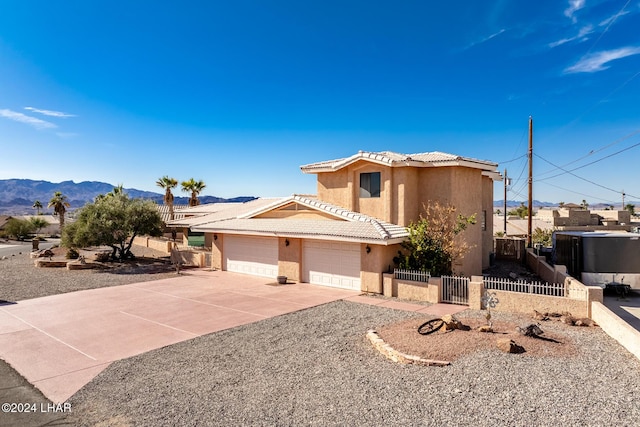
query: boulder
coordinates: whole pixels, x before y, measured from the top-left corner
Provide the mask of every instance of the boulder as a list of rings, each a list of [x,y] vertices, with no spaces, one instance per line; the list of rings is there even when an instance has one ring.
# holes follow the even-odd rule
[[[489,325],[482,325],[477,328],[477,330],[480,332],[488,333],[492,333],[493,331],[492,327]]]
[[[595,326],[595,322],[591,319],[587,318],[582,318],[575,320],[574,325],[575,326],[587,326],[587,327],[591,326]]]
[[[506,353],[518,354],[525,352],[525,349],[521,346],[517,344],[512,340],[507,338],[502,338],[497,340],[497,347],[502,351]]]
[[[441,317],[444,323],[444,327],[446,331],[447,330],[464,329],[464,325],[454,316],[450,314],[448,314]]]
[[[569,314],[565,314],[560,317],[560,321],[563,323],[571,326],[574,325],[575,321],[575,319]]]
[[[543,334],[544,333],[540,327],[536,324],[531,324],[525,327],[517,327],[516,330],[520,333],[525,336],[533,337],[537,337]]]

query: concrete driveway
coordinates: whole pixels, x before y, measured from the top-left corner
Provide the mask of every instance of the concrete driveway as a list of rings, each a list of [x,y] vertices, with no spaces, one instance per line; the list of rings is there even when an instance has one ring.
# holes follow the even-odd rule
[[[355,297],[358,292],[304,284],[269,285],[273,280],[219,271],[192,270],[186,274],[158,281],[83,291],[21,301],[15,304],[0,305],[0,356],[55,403],[62,403],[106,368],[111,362],[206,334],[342,299]]]

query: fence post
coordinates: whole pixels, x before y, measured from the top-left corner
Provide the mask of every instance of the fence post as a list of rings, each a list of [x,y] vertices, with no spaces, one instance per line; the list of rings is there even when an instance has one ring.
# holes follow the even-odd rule
[[[469,308],[475,310],[482,310],[482,298],[484,291],[484,284],[482,276],[472,276],[468,286],[468,300]]]

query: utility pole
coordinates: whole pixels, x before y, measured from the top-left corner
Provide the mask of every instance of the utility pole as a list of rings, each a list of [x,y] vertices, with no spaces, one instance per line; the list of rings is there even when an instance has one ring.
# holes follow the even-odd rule
[[[531,115],[529,118],[529,145],[528,156],[529,164],[528,187],[528,226],[527,247],[532,249],[532,227],[533,205],[533,167],[532,163],[533,151],[533,121]]]
[[[503,201],[504,213],[503,211],[504,219],[504,235],[506,238],[507,234],[507,189],[508,183],[507,170],[505,167],[504,174],[504,196]]]
[[[621,210],[624,210],[625,208],[625,193],[623,189],[622,192],[622,206]]]

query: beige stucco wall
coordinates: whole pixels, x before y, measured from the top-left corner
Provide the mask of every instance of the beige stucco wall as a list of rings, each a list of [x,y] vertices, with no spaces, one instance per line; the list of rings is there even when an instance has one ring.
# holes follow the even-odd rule
[[[383,293],[383,273],[393,267],[393,257],[396,256],[400,246],[399,244],[387,246],[361,244],[361,291],[366,292],[381,294]],[[370,252],[365,249],[369,246]]]
[[[278,240],[279,261],[278,262],[278,275],[287,276],[288,280],[295,281],[301,281],[302,239],[294,238],[288,238],[280,237]]]
[[[206,233],[205,237],[209,235],[211,236],[212,247],[211,268],[221,270],[225,269],[223,263],[224,256],[223,252],[224,234],[218,233]]]
[[[489,265],[489,254],[493,248],[492,234],[493,226],[492,208],[493,200],[493,181],[487,177],[483,177],[480,170],[462,167],[447,167],[427,168],[399,167],[393,168],[366,161],[359,161],[335,172],[318,174],[318,196],[321,200],[347,208],[389,222],[405,226],[418,219],[423,210],[423,204],[432,201],[453,204],[461,214],[468,216],[476,213],[477,223],[469,227],[461,236],[473,249],[454,268],[455,273],[468,275],[481,274],[483,268]],[[379,198],[359,198],[359,175],[366,172],[381,172],[381,194]],[[483,231],[480,223],[483,211],[487,211],[486,230]]]

